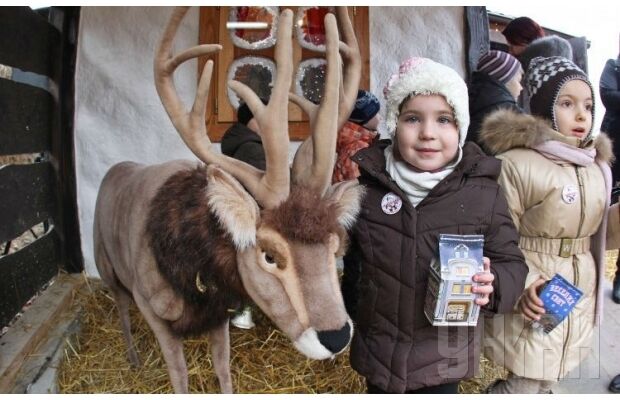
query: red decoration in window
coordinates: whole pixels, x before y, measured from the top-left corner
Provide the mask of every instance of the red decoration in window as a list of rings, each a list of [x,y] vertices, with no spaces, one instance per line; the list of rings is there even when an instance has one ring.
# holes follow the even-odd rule
[[[303,17],[302,29],[303,35],[303,40],[316,46],[325,45],[325,37],[324,16],[330,11],[329,7],[311,7],[306,10]]]
[[[236,21],[241,22],[267,22],[268,26],[272,26],[274,21],[273,15],[265,7],[245,6],[236,7]],[[271,29],[236,29],[234,33],[237,37],[246,41],[252,43],[267,39],[271,34]]]

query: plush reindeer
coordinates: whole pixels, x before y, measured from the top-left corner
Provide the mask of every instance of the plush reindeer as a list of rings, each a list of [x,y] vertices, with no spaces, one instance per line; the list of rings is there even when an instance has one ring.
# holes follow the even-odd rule
[[[128,307],[133,299],[158,339],[175,393],[188,392],[187,368],[183,352],[183,338],[207,333],[214,365],[222,392],[232,393],[230,370],[229,313],[248,295],[290,339],[298,350],[311,359],[330,358],[343,351],[351,340],[353,326],[343,306],[334,259],[346,243],[346,229],[354,222],[363,192],[356,182],[347,182],[330,187],[338,125],[347,118],[353,106],[361,72],[358,47],[346,9],[337,11],[346,43],[339,42],[336,18],[331,13],[325,17],[327,70],[323,100],[316,110],[305,104],[310,116],[311,138],[305,142],[296,158],[292,176],[288,164],[288,93],[292,79],[292,11],[286,10],[281,13],[275,53],[277,76],[269,103],[265,106],[250,88],[238,82],[229,82],[230,87],[248,104],[260,126],[266,157],[266,171],[260,170],[211,150],[205,126],[205,111],[213,64],[208,60],[199,81],[195,101],[190,112],[186,111],[174,88],[173,72],[183,61],[220,50],[220,45],[200,45],[172,57],[171,52],[173,37],[188,8],[176,8],[168,24],[154,61],[156,88],[170,119],[186,144],[204,164],[179,160],[151,166],[125,162],[113,166],[104,177],[97,199],[94,224],[95,260],[102,279],[110,288],[117,303],[131,364],[140,364],[131,336]],[[339,47],[344,60],[345,78],[341,83]]]

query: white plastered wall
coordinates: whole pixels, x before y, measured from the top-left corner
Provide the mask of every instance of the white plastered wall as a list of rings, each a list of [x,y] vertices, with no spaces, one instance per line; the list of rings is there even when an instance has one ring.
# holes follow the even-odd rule
[[[94,210],[98,188],[105,173],[115,163],[127,160],[151,164],[179,158],[195,159],[177,135],[158,98],[153,83],[152,61],[155,48],[171,11],[171,7],[82,7],[76,73],[75,146],[78,211],[81,234],[81,244],[86,273],[91,276],[98,276],[93,255],[92,230]],[[409,56],[424,56],[449,65],[463,75],[465,70],[464,27],[463,7],[370,7],[371,90],[383,101],[382,89],[389,76],[396,71],[400,62]],[[178,93],[190,105],[194,97],[197,72],[196,61],[190,61],[178,69],[175,80]],[[189,12],[180,28],[175,41],[175,50],[181,50],[197,43],[199,14],[196,6]],[[291,155],[299,144],[294,142],[291,148]],[[219,144],[214,147],[219,152]]]
[[[464,34],[465,30],[464,7],[371,7],[369,32],[370,42],[370,64],[371,75],[370,90],[381,100],[381,109],[384,109],[383,89],[390,76],[398,71],[399,64],[409,57],[427,57],[453,68],[462,76],[465,77],[465,45]],[[381,124],[380,129],[382,136],[386,136],[385,127]]]

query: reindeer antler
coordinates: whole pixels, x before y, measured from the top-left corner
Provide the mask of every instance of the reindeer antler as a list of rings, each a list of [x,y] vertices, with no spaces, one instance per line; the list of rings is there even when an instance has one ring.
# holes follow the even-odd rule
[[[239,95],[246,103],[252,112],[261,131],[266,160],[266,171],[261,180],[261,191],[253,195],[268,198],[268,203],[276,205],[287,198],[290,190],[290,172],[288,162],[289,135],[288,130],[288,92],[291,85],[293,72],[292,59],[292,26],[293,14],[290,9],[286,9],[280,15],[276,41],[275,58],[277,71],[276,80],[268,104],[264,105],[252,89],[240,82],[234,81],[229,82],[229,87]]]
[[[344,42],[339,42],[339,49],[344,62],[343,77],[340,84],[337,120],[337,131],[339,131],[348,119],[354,107],[361,77],[361,59],[359,47],[348,12],[347,7],[337,7],[338,21],[342,31]],[[292,177],[295,182],[304,182],[308,180],[312,170],[308,165],[313,165],[316,145],[312,141],[317,130],[315,126],[318,118],[318,106],[297,94],[289,93],[289,99],[296,104],[308,115],[311,135],[302,143],[295,156],[292,169]],[[336,158],[332,158],[329,178]]]
[[[208,164],[216,164],[239,180],[263,208],[273,208],[287,198],[290,190],[290,172],[288,166],[288,93],[292,79],[292,10],[283,10],[280,19],[275,54],[277,70],[276,80],[269,103],[265,106],[250,88],[240,82],[232,81],[228,85],[249,105],[261,129],[266,156],[266,172],[261,171],[243,162],[212,151],[205,124],[206,103],[214,64],[210,59],[203,68],[192,110],[187,112],[174,87],[173,73],[180,64],[191,59],[221,50],[221,46],[217,44],[195,46],[173,57],[171,53],[172,43],[179,25],[189,7],[176,7],[166,28],[155,57],[154,68],[156,89],[173,124],[188,147],[200,160]],[[339,15],[344,24],[343,30],[347,43],[339,45],[337,24],[333,15],[326,16],[326,56],[328,63],[324,97],[311,124],[313,141],[311,154],[312,163],[301,182],[323,194],[329,185],[333,165],[337,131],[339,108],[348,107],[344,121],[348,117],[354,103],[360,73],[359,50],[346,9],[339,8]],[[341,88],[338,55],[339,46],[347,62],[347,78],[345,88]],[[338,101],[338,88],[346,94],[347,102]]]
[[[201,75],[192,109],[188,113],[176,91],[173,80],[173,73],[180,64],[188,60],[221,50],[221,44],[209,44],[192,47],[173,57],[171,53],[172,43],[179,26],[189,7],[176,7],[166,28],[155,56],[154,65],[155,85],[161,100],[174,126],[189,149],[202,161],[208,164],[217,164],[241,182],[261,206],[269,208],[279,204],[289,193],[288,164],[284,169],[282,158],[277,152],[288,152],[286,144],[283,151],[277,148],[283,144],[278,142],[285,138],[288,145],[287,115],[281,111],[286,109],[286,96],[291,78],[276,84],[279,88],[287,84],[284,94],[278,95],[271,106],[264,108],[256,103],[256,98],[247,94],[248,87],[240,89],[240,84],[231,84],[232,90],[240,90],[244,99],[256,114],[262,114],[263,126],[273,126],[274,129],[266,132],[265,137],[269,148],[268,157],[268,172],[266,173],[248,164],[216,152],[212,151],[205,123],[206,106],[214,62],[208,60]],[[279,29],[278,41],[276,47],[276,59],[279,60],[278,69],[284,71],[291,58],[291,14]],[[280,116],[271,124],[265,122],[270,114]],[[277,74],[285,80],[290,73]],[[283,102],[285,106],[281,108],[278,104]],[[287,34],[286,24],[289,25]]]
[[[211,44],[192,47],[178,55],[173,57],[171,53],[173,39],[180,23],[189,7],[176,7],[169,21],[161,40],[154,59],[154,67],[155,85],[163,105],[176,129],[185,143],[196,156],[205,162],[214,162],[213,155],[209,148],[210,144],[204,120],[207,97],[213,69],[213,60],[208,60],[201,75],[194,103],[191,111],[187,113],[184,106],[175,89],[173,79],[173,74],[177,67],[184,61],[221,50],[221,44]]]

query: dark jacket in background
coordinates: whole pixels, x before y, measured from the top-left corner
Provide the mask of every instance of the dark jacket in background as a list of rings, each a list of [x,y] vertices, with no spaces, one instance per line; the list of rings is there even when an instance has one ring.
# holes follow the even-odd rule
[[[225,133],[221,142],[221,150],[223,154],[245,162],[259,169],[265,170],[265,154],[260,136],[245,125],[241,123],[234,123]]]
[[[481,146],[478,137],[484,117],[496,110],[501,108],[506,109],[511,109],[517,112],[522,112],[518,106],[515,99],[504,84],[484,73],[476,71],[472,75],[472,79],[469,86],[469,103],[470,123],[467,135],[467,141],[472,141]]]
[[[500,171],[501,161],[484,154],[477,145],[468,142],[464,147],[462,160],[453,172],[435,187],[415,209],[385,170],[384,149],[390,142],[382,139],[352,157],[359,165],[362,173],[359,180],[367,189],[360,214],[351,234],[353,254],[357,259],[345,258],[345,279],[350,268],[361,267],[358,294],[352,294],[357,301],[346,301],[357,309],[354,316],[356,328],[350,352],[351,365],[372,384],[387,392],[399,393],[424,387],[454,382],[471,377],[478,371],[482,320],[481,315],[478,327],[432,327],[423,312],[430,262],[438,254],[438,238],[440,233],[465,234],[483,234],[485,238],[484,255],[491,259],[491,269],[495,276],[494,293],[485,309],[489,312],[510,312],[522,292],[528,270],[518,246],[518,235],[511,218],[504,195],[496,181]],[[403,200],[402,209],[390,216],[382,211],[382,198],[391,191]]]
[[[607,61],[600,79],[600,94],[602,102],[606,110],[601,126],[601,130],[609,135],[613,140],[613,151],[617,161],[612,167],[614,182],[620,180],[620,56],[617,60],[610,59]]]

